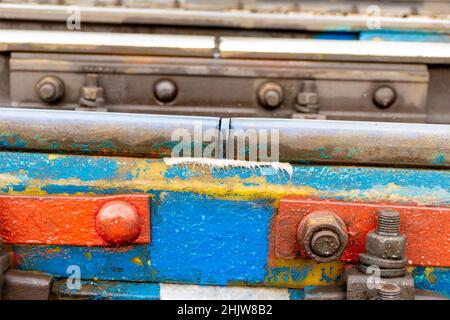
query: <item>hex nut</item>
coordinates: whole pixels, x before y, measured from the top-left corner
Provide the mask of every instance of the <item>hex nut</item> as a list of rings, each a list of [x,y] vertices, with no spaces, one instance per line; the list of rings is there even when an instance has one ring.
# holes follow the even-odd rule
[[[62,98],[64,94],[65,88],[64,84],[62,80],[55,76],[45,76],[37,82],[35,87],[38,97],[43,101],[47,103],[52,103],[56,102]]]
[[[297,103],[301,105],[314,105],[318,104],[318,94],[315,92],[299,92],[297,96]]]
[[[340,258],[347,244],[348,240],[347,228],[343,220],[331,212],[325,211],[316,211],[305,217],[299,225],[297,231],[297,240],[299,244],[304,250],[310,258],[317,262],[325,262],[337,260]]]
[[[401,234],[394,236],[381,235],[376,232],[377,231],[373,231],[368,233],[366,241],[366,253],[370,255],[384,259],[401,259],[404,257],[406,241],[406,237]]]

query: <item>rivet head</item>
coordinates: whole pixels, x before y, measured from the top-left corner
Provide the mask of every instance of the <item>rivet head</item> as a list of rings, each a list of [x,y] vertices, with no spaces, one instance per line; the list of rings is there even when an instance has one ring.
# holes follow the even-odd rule
[[[154,93],[157,100],[163,103],[169,103],[173,101],[176,97],[178,92],[177,87],[173,81],[169,80],[159,80],[154,86]]]
[[[49,103],[55,102],[59,100],[63,97],[65,88],[62,80],[57,77],[53,76],[46,76],[38,81],[36,85],[36,90],[37,94],[42,101]]]
[[[397,96],[395,91],[391,87],[385,86],[381,86],[383,87],[380,87],[374,92],[373,97],[373,101],[376,106],[381,109],[385,109],[390,107],[395,101]]]
[[[132,242],[138,238],[141,230],[141,219],[135,207],[131,204],[125,201],[111,201],[102,206],[102,207],[99,211],[96,218],[96,228],[97,232],[104,240],[113,245],[124,245]]]
[[[258,98],[260,105],[268,109],[274,109],[280,107],[284,99],[284,96],[282,87],[276,83],[271,82],[263,84],[259,87],[258,92]]]

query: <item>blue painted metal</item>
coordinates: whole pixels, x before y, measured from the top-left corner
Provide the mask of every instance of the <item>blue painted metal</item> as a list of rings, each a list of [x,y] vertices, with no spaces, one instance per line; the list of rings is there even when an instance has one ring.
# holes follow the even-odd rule
[[[419,32],[403,32],[399,31],[379,30],[374,31],[364,31],[360,33],[359,40],[365,40],[388,41],[397,41],[420,42],[450,42],[450,35],[448,34],[433,33]]]
[[[66,278],[54,282],[53,291],[58,297],[65,298],[89,299],[96,300],[160,300],[160,285],[153,283],[124,282],[88,281],[82,281],[80,284],[80,288],[69,289]]]
[[[16,245],[11,247],[17,256],[18,267],[27,270],[40,270],[62,277],[68,277],[67,268],[72,265],[80,266],[83,279],[164,282],[222,285],[239,284],[252,285],[301,286],[311,278],[318,284],[340,283],[339,263],[318,265],[306,261],[299,265],[278,264],[274,266],[268,265],[269,241],[268,237],[271,220],[276,211],[276,200],[285,193],[302,192],[320,197],[370,201],[380,200],[405,202],[413,201],[428,205],[450,204],[450,172],[443,170],[425,170],[357,167],[295,166],[291,178],[285,173],[267,170],[238,168],[204,170],[200,168],[167,167],[159,160],[81,156],[57,156],[45,154],[4,152],[0,154],[0,184],[2,192],[10,194],[34,193],[67,195],[80,193],[101,194],[126,193],[148,193],[151,197],[152,244],[117,248],[62,246],[38,246]],[[424,272],[413,270],[419,288],[428,288],[449,295],[450,282],[448,269],[433,271],[435,283],[424,281]],[[194,192],[188,189],[198,182],[205,188]],[[226,185],[226,192],[221,193],[214,190]],[[153,179],[159,175],[160,184],[152,185]]]

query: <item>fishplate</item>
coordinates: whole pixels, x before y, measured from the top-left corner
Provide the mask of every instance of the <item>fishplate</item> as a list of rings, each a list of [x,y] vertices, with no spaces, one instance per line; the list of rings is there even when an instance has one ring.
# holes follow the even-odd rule
[[[0,195],[0,232],[6,244],[31,244],[97,246],[113,246],[129,244],[145,244],[150,242],[150,216],[149,197],[145,195],[101,196],[47,196],[43,197],[35,196],[12,196]]]

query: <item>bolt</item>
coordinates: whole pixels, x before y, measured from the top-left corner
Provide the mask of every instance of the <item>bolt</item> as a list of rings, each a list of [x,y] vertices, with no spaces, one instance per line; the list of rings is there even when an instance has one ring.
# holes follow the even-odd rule
[[[400,234],[400,214],[398,211],[390,210],[380,210],[378,213],[378,220],[376,229],[367,234],[366,243],[366,253],[360,256],[360,264],[367,265],[368,263],[377,265],[381,268],[388,269],[397,269],[406,272],[406,266],[407,262],[404,256],[406,243],[406,237],[402,234]],[[394,260],[391,264],[389,260]]]
[[[398,211],[390,210],[380,210],[378,214],[378,219],[376,232],[382,235],[395,236],[399,234],[400,228],[400,215]]]
[[[326,262],[336,260],[340,258],[346,246],[348,240],[347,229],[342,219],[330,212],[324,211],[317,211],[310,214],[304,218],[298,227],[297,232],[297,240],[299,244],[310,258],[317,262]]]
[[[262,85],[258,90],[258,98],[261,105],[266,108],[270,109],[274,109],[278,107],[282,104],[284,97],[283,90],[281,86],[276,83],[270,82]]]
[[[377,290],[378,296],[377,295],[378,300],[401,300],[401,288],[397,284],[393,284],[386,283],[382,284],[381,284]]]
[[[301,87],[299,92],[297,95],[297,102],[294,107],[298,111],[304,113],[319,113],[319,106],[318,101],[319,99],[317,91],[316,84],[314,81],[309,80],[301,82]]]
[[[64,83],[58,78],[54,76],[46,76],[38,81],[36,85],[36,91],[40,99],[45,102],[50,103],[55,102],[60,99],[61,99],[64,94]]]
[[[340,244],[339,236],[334,232],[327,230],[323,230],[314,234],[314,235],[311,241],[311,247],[314,253],[322,257],[328,257],[334,254],[339,250]]]
[[[373,101],[378,108],[383,109],[389,108],[395,101],[397,96],[395,91],[391,87],[385,86],[381,86],[383,87],[380,87],[374,92],[373,97]]]
[[[131,204],[125,201],[111,201],[103,205],[99,211],[96,218],[96,229],[98,233],[104,240],[113,245],[122,245],[130,243],[137,239],[141,230],[141,219],[135,207]]]
[[[177,94],[177,87],[173,81],[169,80],[159,80],[154,86],[154,93],[157,100],[163,103],[167,103],[171,102],[176,98]]]

